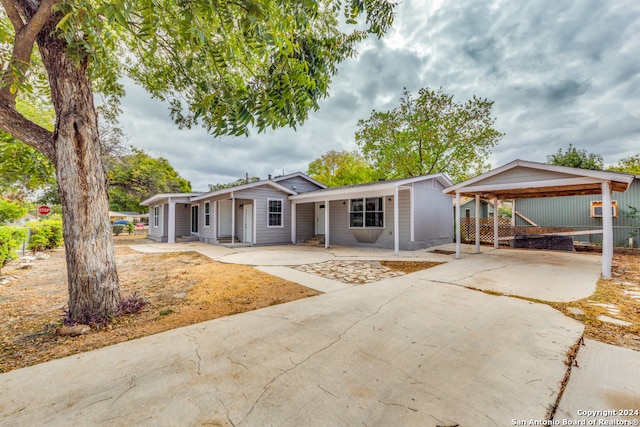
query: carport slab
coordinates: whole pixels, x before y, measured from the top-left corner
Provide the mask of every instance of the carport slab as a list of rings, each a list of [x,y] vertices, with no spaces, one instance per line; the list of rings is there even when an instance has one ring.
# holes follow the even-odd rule
[[[458,287],[401,277],[198,324],[0,375],[0,419],[13,425],[98,425],[121,426],[195,425],[242,426],[417,425],[505,426],[515,419],[543,418],[556,399],[566,368],[564,363],[567,351],[581,336],[583,326],[547,306],[511,298],[494,296]]]
[[[461,259],[451,259],[449,263],[417,273],[422,278],[485,290],[494,291],[509,295],[522,296],[552,302],[575,301],[592,295],[596,288],[596,284],[601,274],[600,257],[590,254],[567,253],[548,251],[502,249],[497,251],[492,249],[478,254],[463,253]]]
[[[640,411],[640,352],[586,339],[585,345],[580,347],[577,357],[578,366],[573,367],[569,381],[560,403],[555,419],[560,420],[579,420],[596,421],[596,425],[608,425],[606,424],[597,424],[599,420],[613,421],[618,420],[637,420],[640,424],[640,415],[625,416],[620,412],[625,410]],[[601,411],[599,415],[591,414],[586,415],[585,411]]]

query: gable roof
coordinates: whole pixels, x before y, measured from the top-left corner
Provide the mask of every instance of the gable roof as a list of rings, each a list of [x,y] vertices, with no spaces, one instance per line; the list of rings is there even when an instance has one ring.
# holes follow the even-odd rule
[[[452,184],[448,177],[441,173],[436,174],[391,180],[384,180],[361,184],[321,189],[291,196],[290,200],[302,200],[306,202],[344,199],[354,196],[365,197],[378,195],[391,195],[396,187],[400,187],[412,184],[412,183],[434,179],[440,183],[444,188]]]
[[[206,193],[202,193],[191,198],[192,201],[197,201],[208,198],[240,191],[257,187],[262,186],[270,186],[289,195],[294,195],[298,193],[272,180],[266,180],[264,181],[257,181],[252,183],[240,185],[240,186],[231,187],[213,191]]]
[[[293,178],[298,177],[302,178],[314,184],[323,189],[328,187],[327,186],[315,180],[309,176],[301,172],[294,172],[296,173],[292,173],[285,175],[278,176],[271,179],[272,181],[277,182]]]
[[[488,199],[495,197],[502,199],[532,198],[579,195],[598,194],[602,192],[601,184],[609,181],[612,191],[622,192],[626,191],[634,179],[633,175],[615,172],[599,171],[574,168],[521,160],[516,160],[507,164],[443,190],[444,194],[453,194],[457,192],[465,196],[472,196],[478,194],[483,198]]]

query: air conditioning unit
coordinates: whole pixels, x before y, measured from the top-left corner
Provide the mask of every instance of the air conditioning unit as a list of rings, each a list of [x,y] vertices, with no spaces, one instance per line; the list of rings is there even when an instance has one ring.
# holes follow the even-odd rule
[[[590,206],[590,216],[596,218],[601,218],[603,211],[602,205],[602,201],[591,201]],[[612,217],[618,217],[618,204],[615,200],[611,202],[612,206]]]

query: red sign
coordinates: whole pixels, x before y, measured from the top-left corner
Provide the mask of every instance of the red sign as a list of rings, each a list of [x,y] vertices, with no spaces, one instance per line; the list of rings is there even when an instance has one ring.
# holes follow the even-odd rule
[[[46,215],[50,213],[51,211],[51,210],[48,206],[44,205],[38,207],[38,213],[42,215]]]

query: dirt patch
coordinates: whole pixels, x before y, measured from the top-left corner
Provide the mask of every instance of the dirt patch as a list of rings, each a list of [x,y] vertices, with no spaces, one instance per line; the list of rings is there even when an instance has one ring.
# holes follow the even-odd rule
[[[552,303],[550,304],[567,315],[585,322],[585,337],[607,343],[640,351],[640,255],[615,254],[613,262],[611,280],[599,279],[595,293],[589,297],[578,301],[567,303]],[[631,324],[625,326],[603,321],[601,316],[606,316]]]
[[[139,313],[120,317],[106,327],[75,338],[58,336],[55,331],[60,325],[68,297],[64,250],[49,251],[50,258],[35,261],[33,267],[21,270],[16,262],[2,269],[2,276],[13,276],[9,282],[0,286],[0,372],[7,372],[19,368],[184,326],[233,314],[252,310],[320,294],[316,291],[267,274],[248,266],[217,263],[197,253],[142,254],[122,245],[151,242],[138,236],[125,236],[117,237],[115,250],[122,295],[126,296],[137,292],[149,302]]]

